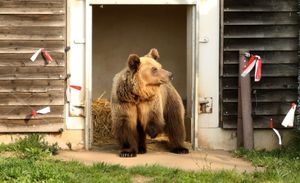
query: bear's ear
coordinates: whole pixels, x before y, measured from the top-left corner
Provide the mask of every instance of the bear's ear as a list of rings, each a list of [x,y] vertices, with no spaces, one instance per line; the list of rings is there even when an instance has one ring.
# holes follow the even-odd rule
[[[128,58],[128,67],[129,67],[131,71],[135,72],[137,71],[140,64],[140,59],[138,55],[134,54],[130,54]]]
[[[152,48],[146,56],[150,57],[156,60],[160,58],[158,50],[156,48]]]

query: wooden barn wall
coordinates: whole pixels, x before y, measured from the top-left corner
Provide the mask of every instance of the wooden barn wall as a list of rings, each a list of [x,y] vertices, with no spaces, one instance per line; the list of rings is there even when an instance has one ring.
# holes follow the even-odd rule
[[[224,128],[236,128],[237,121],[238,75],[239,51],[241,49],[250,50],[251,53],[260,55],[263,61],[262,74],[262,78],[260,82],[253,82],[253,71],[251,80],[252,92],[252,115],[255,128],[268,128],[270,117],[275,123],[275,127],[281,127],[280,123],[290,107],[291,102],[297,102],[298,92],[297,94],[298,83],[297,79],[298,73],[298,58],[297,54],[298,48],[298,29],[297,0],[237,0],[222,0],[223,5],[221,12],[223,21],[221,25],[223,34],[222,44],[221,75],[221,123]]]
[[[300,106],[298,105],[297,104],[296,113],[296,120],[295,126],[299,131],[300,129]],[[299,63],[298,66],[298,104],[300,104],[300,65]],[[300,27],[298,27],[298,48],[299,46],[298,53],[298,62],[300,63]],[[296,0],[298,1],[298,22],[300,22],[300,0]]]
[[[66,57],[64,51],[66,40],[66,0],[53,0],[49,1],[41,0],[1,0],[0,3],[0,132],[56,132],[64,127],[65,82],[66,68]],[[34,63],[29,59],[35,51],[40,48],[46,48],[55,61],[47,65],[40,55]],[[31,111],[41,109],[50,105],[51,112],[44,115],[38,115],[34,118],[31,117]]]

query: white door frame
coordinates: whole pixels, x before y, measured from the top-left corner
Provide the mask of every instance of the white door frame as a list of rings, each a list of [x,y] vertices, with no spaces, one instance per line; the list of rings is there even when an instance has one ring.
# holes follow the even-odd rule
[[[92,124],[92,60],[92,5],[190,5],[191,7],[190,14],[192,18],[192,27],[193,31],[190,39],[192,44],[191,48],[192,66],[192,93],[191,91],[192,106],[191,113],[192,111],[191,122],[191,138],[193,149],[198,149],[198,107],[197,103],[198,99],[198,84],[197,84],[199,72],[198,66],[199,56],[199,18],[199,4],[197,0],[132,0],[117,0],[113,1],[109,0],[86,0],[85,5],[85,70],[85,133],[85,149],[87,150],[91,148],[92,138],[92,131],[93,133]]]

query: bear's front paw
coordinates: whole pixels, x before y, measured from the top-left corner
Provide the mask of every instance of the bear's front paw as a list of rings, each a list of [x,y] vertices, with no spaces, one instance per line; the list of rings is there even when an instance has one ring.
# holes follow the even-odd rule
[[[182,147],[177,147],[179,148],[176,148],[171,151],[172,153],[181,154],[188,154],[189,152],[190,151],[186,148]]]
[[[136,157],[136,152],[125,151],[121,151],[119,154],[120,157]]]

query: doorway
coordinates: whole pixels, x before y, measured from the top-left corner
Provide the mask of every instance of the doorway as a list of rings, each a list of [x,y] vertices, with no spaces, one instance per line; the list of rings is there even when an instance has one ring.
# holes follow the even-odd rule
[[[115,74],[125,67],[128,55],[134,53],[143,56],[148,52],[150,48],[157,48],[160,53],[160,62],[164,68],[172,72],[174,76],[173,84],[182,97],[186,112],[185,124],[186,128],[187,140],[193,144],[195,120],[193,117],[194,99],[194,76],[195,45],[194,41],[195,35],[195,28],[193,12],[190,5],[123,5],[94,5],[92,8],[92,34],[91,38],[92,48],[92,58],[91,69],[93,74],[91,76],[92,81],[91,94],[91,99],[95,100],[100,97],[109,101],[112,81]]]

